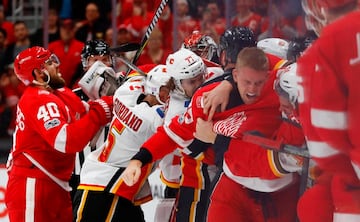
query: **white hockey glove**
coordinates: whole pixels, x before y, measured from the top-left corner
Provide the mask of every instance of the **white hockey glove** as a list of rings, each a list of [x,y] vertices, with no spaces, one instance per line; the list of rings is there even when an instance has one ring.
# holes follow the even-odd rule
[[[121,81],[121,77],[120,73],[116,73],[112,68],[107,66],[100,61],[96,61],[84,75],[80,80],[78,84],[85,94],[92,100],[98,99],[102,96],[106,96],[113,95],[115,91],[120,85]]]

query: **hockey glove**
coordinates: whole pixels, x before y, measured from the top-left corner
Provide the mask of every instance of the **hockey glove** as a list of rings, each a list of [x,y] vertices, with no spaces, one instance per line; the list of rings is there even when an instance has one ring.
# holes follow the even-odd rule
[[[96,61],[84,75],[78,83],[84,93],[92,100],[98,99],[103,96],[113,95],[116,89],[120,86],[121,79],[119,73],[115,73],[111,67],[108,67],[100,61]]]
[[[101,125],[105,125],[106,124],[112,120],[113,112],[112,114],[113,104],[113,97],[111,96],[104,96],[99,99],[94,100],[96,101],[91,101],[89,102],[90,108],[90,110],[96,110],[99,115],[100,121],[101,121]]]

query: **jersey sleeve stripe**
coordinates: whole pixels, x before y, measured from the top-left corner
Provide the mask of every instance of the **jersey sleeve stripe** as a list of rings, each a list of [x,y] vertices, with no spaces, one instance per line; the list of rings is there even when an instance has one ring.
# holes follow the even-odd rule
[[[348,127],[347,123],[348,121],[346,112],[338,112],[312,108],[311,111],[311,121],[314,126],[320,128],[330,129],[341,130],[346,130]]]

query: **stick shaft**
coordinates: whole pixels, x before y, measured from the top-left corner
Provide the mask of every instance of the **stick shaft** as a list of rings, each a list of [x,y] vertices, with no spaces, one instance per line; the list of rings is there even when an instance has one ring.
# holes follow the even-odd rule
[[[150,36],[160,17],[165,7],[168,2],[168,0],[162,0],[159,6],[158,7],[156,12],[153,17],[151,22],[146,31],[140,43],[140,48],[137,50],[135,55],[132,61],[132,64],[136,64],[136,63],[140,56],[148,41],[149,37]],[[127,71],[130,72],[130,69]]]

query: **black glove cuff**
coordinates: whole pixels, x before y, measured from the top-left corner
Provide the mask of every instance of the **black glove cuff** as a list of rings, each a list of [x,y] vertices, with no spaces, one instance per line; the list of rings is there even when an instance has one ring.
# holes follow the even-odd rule
[[[187,147],[191,152],[190,156],[195,157],[202,152],[206,151],[208,147],[209,147],[213,144],[209,143],[206,143],[202,141],[195,138],[191,144]]]
[[[146,164],[151,162],[152,160],[152,154],[145,148],[141,147],[139,151],[133,156],[131,160],[138,160],[142,162],[142,166],[144,166]]]

